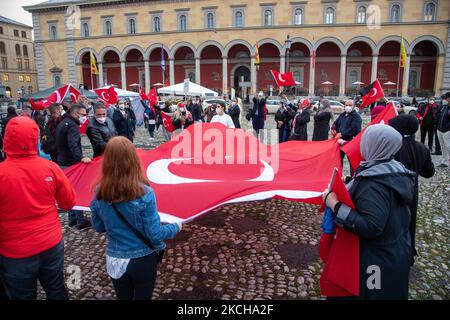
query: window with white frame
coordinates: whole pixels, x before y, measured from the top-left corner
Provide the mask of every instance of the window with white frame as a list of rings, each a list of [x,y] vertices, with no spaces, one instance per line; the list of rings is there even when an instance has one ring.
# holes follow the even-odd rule
[[[211,29],[215,28],[215,17],[213,12],[207,12],[206,15],[206,27],[207,29]]]
[[[272,26],[273,24],[273,13],[272,9],[265,9],[264,12],[264,26]]]
[[[335,9],[332,7],[327,7],[325,11],[325,23],[328,24],[334,24],[335,22]]]
[[[436,12],[437,6],[435,1],[429,1],[425,2],[424,16],[424,20],[427,21],[434,21],[436,18]]]
[[[188,30],[187,29],[187,15],[185,14],[180,14],[179,17],[179,30],[184,31]]]
[[[135,34],[136,32],[136,19],[133,17],[128,19],[128,33],[131,34]]]
[[[390,9],[390,16],[389,21],[393,23],[399,23],[401,20],[401,8],[400,4],[393,4]]]
[[[112,35],[113,33],[113,29],[112,18],[106,18],[104,21],[104,35]]]
[[[243,10],[235,10],[234,15],[234,24],[233,22],[234,27],[243,27],[244,25],[244,17]]]
[[[365,6],[359,6],[357,10],[357,23],[366,23],[366,12],[367,10]]]
[[[294,18],[294,23],[295,25],[299,25],[303,24],[303,10],[301,8],[297,8],[295,9]]]
[[[159,16],[155,16],[154,18],[153,16],[153,31],[156,32],[161,32],[161,18]]]
[[[86,20],[86,22],[82,22],[81,35],[83,37],[89,37],[90,35],[90,31],[89,24]]]
[[[57,28],[56,24],[49,24],[49,36],[50,40],[56,40],[58,36],[57,35]]]
[[[61,85],[61,75],[59,74],[54,74],[53,79],[53,86],[56,87],[60,87]]]

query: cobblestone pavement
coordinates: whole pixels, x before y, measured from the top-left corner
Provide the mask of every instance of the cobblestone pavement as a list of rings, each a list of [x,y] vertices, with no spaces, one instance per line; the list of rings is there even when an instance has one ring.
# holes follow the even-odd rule
[[[321,220],[317,206],[281,200],[264,201],[225,205],[184,226],[183,230],[175,239],[167,241],[168,249],[159,270],[154,295],[154,299],[320,299],[319,278],[322,265],[317,252]],[[439,169],[432,179],[420,179],[420,199],[417,228],[417,246],[419,254],[415,267],[411,270],[410,299],[450,299],[449,205],[450,193],[449,187],[450,169]],[[61,217],[64,232],[66,277],[71,299],[115,299],[115,294],[105,266],[105,236],[96,234],[94,230],[80,231],[67,228],[67,214],[62,212]],[[159,131],[156,140],[150,141],[144,128],[139,128],[135,143],[138,148],[151,149],[163,142]],[[77,289],[73,274],[74,266],[81,269],[81,285]],[[88,140],[82,138],[86,154],[92,154]],[[266,122],[271,128],[274,124],[273,115]],[[244,118],[243,125],[248,129],[248,123]],[[312,135],[312,124],[310,124],[310,135]],[[364,124],[369,121],[364,116]],[[45,298],[41,291],[40,298]]]

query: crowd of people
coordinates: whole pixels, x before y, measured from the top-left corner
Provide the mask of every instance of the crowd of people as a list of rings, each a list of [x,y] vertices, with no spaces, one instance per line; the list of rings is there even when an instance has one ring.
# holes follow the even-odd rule
[[[157,200],[148,180],[142,171],[133,143],[136,127],[136,116],[129,101],[121,98],[117,104],[107,106],[101,102],[91,103],[82,97],[68,108],[58,104],[51,105],[46,112],[22,112],[21,117],[14,107],[8,108],[8,115],[2,122],[2,148],[6,159],[0,165],[0,295],[10,299],[36,299],[38,279],[49,299],[67,299],[68,295],[64,285],[64,242],[57,208],[69,211],[68,226],[83,230],[91,227],[107,236],[106,266],[119,299],[150,299],[155,285],[157,263],[161,261],[165,246],[164,239],[172,238],[183,228],[180,223],[162,225],[157,210]],[[384,298],[407,299],[409,269],[417,252],[414,247],[418,197],[418,176],[431,177],[435,170],[431,157],[432,141],[427,148],[423,145],[426,134],[433,137],[436,129],[442,151],[440,166],[448,166],[450,143],[450,109],[448,105],[449,92],[439,107],[432,100],[414,116],[404,114],[399,106],[399,115],[386,125],[371,125],[363,135],[361,145],[362,162],[351,178],[349,191],[356,208],[352,209],[341,203],[334,192],[326,190],[323,197],[331,223],[323,231],[333,235],[336,224],[360,236],[360,273],[361,299]],[[361,132],[362,120],[351,99],[345,102],[345,111],[335,118],[329,99],[320,98],[317,110],[313,110],[313,104],[306,98],[294,103],[283,94],[274,118],[279,134],[279,143],[295,140],[308,141],[308,123],[314,122],[312,141],[328,140],[333,136],[341,146],[350,141]],[[144,100],[144,120],[150,139],[154,139],[157,130],[161,129],[165,140],[169,140],[171,135],[164,125],[165,117],[169,118],[175,130],[182,130],[196,122],[219,122],[230,128],[240,128],[243,110],[236,99],[231,100],[229,106],[213,104],[204,109],[199,96],[175,105],[170,103],[150,105]],[[82,146],[80,128],[87,123],[86,134],[92,146],[94,157],[103,156],[102,171],[91,206],[91,221],[81,210],[74,210],[75,194],[63,170],[78,163],[89,163],[92,159],[86,156]],[[263,129],[267,120],[266,100],[262,91],[254,98],[245,118],[251,122],[256,135]],[[386,270],[382,290],[371,291],[366,288],[367,266],[377,264]],[[384,100],[371,108],[373,118],[386,106]],[[415,134],[420,128],[422,143],[415,141]]]

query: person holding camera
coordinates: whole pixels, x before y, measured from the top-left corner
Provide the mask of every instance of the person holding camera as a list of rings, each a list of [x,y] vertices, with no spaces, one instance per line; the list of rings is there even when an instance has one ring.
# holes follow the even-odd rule
[[[172,123],[175,128],[175,129],[179,129],[183,130],[192,124],[193,124],[192,114],[188,112],[185,105],[181,102],[178,106],[178,110],[175,113],[175,118]]]
[[[158,262],[161,262],[165,247],[164,239],[173,238],[183,228],[180,222],[162,225],[160,219],[157,208],[155,194],[141,168],[141,164],[134,146],[127,138],[118,136],[111,139],[105,149],[101,173],[101,177],[97,186],[95,195],[90,205],[92,216],[93,227],[99,233],[105,233],[108,241],[106,251],[106,262],[107,273],[111,277],[118,300],[151,300],[156,279]]]
[[[264,129],[264,125],[266,117],[266,100],[262,91],[260,91],[258,95],[258,97],[254,97],[253,100],[253,107],[247,115],[246,118],[248,121],[252,120],[252,123],[254,131],[256,136],[258,136],[261,129]]]

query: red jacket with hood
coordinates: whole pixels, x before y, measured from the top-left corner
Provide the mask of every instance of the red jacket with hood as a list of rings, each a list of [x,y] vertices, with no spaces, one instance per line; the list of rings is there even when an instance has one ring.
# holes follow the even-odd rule
[[[68,210],[75,205],[75,193],[70,183],[61,169],[53,162],[38,157],[37,144],[39,135],[37,124],[29,117],[16,117],[10,121],[6,130],[4,142],[4,149],[8,158],[0,164],[0,255],[10,258],[26,258],[40,253],[53,247],[62,240],[62,230],[56,206]]]

